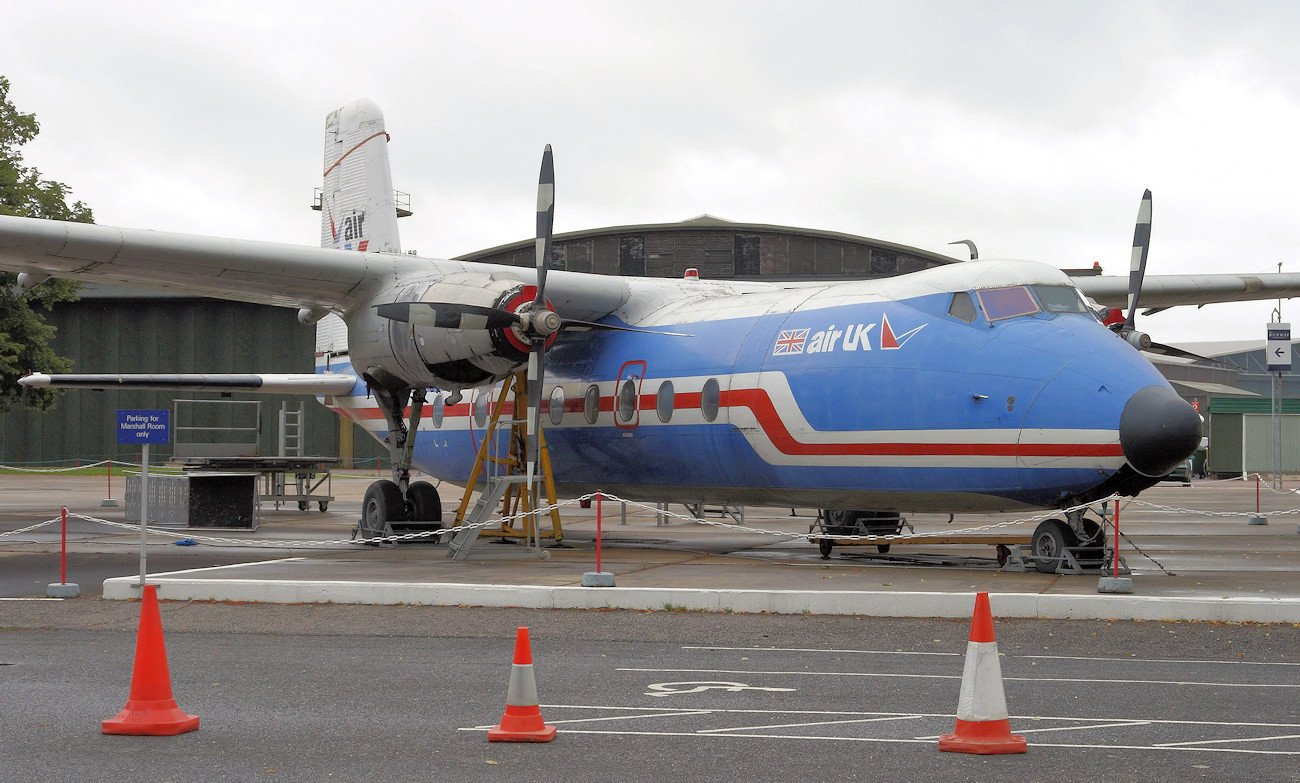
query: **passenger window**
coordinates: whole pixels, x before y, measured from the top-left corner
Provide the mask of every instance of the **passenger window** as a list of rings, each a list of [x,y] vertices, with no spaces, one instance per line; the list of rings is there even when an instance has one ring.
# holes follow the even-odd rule
[[[710,422],[714,421],[717,417],[720,406],[720,387],[717,380],[711,378],[704,385],[701,395],[701,412],[705,421]]]
[[[480,389],[478,392],[474,402],[474,419],[476,426],[481,428],[485,426],[487,422],[489,412],[491,389]]]
[[[599,389],[597,385],[591,384],[586,391],[584,399],[584,415],[588,424],[596,424],[599,415],[600,401],[601,397]]]
[[[625,379],[620,388],[618,398],[618,415],[620,423],[628,423],[632,421],[637,409],[637,377]]]
[[[557,426],[561,424],[564,413],[565,395],[562,387],[556,386],[552,391],[549,400],[549,417],[552,424]]]
[[[437,393],[434,397],[432,408],[431,418],[434,428],[440,428],[443,424],[445,412],[445,398],[443,394]]]
[[[949,309],[948,314],[965,322],[972,323],[978,314],[973,300],[968,292],[958,292],[954,294],[952,302]]]
[[[660,386],[657,394],[656,403],[656,412],[661,422],[668,423],[671,419],[673,413],[674,403],[674,389],[671,381],[664,381]]]

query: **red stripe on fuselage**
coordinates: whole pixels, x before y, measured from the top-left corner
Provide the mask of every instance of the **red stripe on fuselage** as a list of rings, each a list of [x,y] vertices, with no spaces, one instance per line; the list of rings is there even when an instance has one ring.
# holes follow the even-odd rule
[[[942,456],[1045,457],[1124,457],[1120,444],[1036,443],[1028,444],[1006,443],[912,443],[904,442],[882,443],[802,443],[789,432],[766,391],[762,389],[721,391],[719,407],[749,409],[770,441],[781,453],[791,456]],[[699,408],[701,393],[681,393],[675,396],[674,410]],[[383,419],[383,412],[377,408],[348,409],[351,416],[357,419]],[[472,407],[469,403],[446,407],[445,417],[471,416]],[[640,395],[641,410],[654,410],[655,395]],[[615,409],[615,397],[601,397],[600,410],[607,413]],[[582,399],[566,401],[565,412],[582,411]],[[512,416],[513,403],[507,401],[502,416]],[[333,409],[346,416],[340,407]]]

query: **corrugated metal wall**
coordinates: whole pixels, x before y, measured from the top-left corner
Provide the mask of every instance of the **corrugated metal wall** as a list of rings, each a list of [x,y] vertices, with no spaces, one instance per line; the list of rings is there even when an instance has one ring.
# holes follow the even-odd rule
[[[95,373],[276,372],[313,372],[315,343],[314,327],[299,325],[294,310],[218,300],[181,298],[129,299],[110,297],[60,304],[47,318],[58,329],[53,348],[74,361],[73,372]],[[139,458],[139,449],[116,445],[116,410],[128,408],[171,409],[174,399],[222,399],[218,394],[73,390],[64,393],[53,410],[42,414],[18,406],[0,417],[0,464]],[[304,453],[314,456],[338,456],[339,418],[313,400],[299,396],[234,394],[231,399],[261,399],[260,454],[276,455],[279,411],[282,401],[295,408],[305,400]],[[369,437],[357,434],[356,457],[371,457],[382,453]],[[218,415],[201,423],[228,427],[231,417]],[[171,446],[156,446],[150,451],[160,459],[171,455]]]

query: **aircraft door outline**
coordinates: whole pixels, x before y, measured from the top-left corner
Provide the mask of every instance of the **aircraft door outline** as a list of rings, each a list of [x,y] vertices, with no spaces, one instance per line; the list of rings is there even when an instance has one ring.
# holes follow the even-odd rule
[[[647,364],[641,360],[632,360],[624,363],[619,371],[613,394],[613,405],[614,421],[618,429],[628,431],[635,430],[639,426],[641,389],[646,372]],[[625,384],[630,384],[626,391]]]

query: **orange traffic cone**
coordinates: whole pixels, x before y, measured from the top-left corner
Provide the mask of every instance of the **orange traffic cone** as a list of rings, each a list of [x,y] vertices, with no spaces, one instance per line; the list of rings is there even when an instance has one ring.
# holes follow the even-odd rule
[[[1028,752],[1025,737],[1011,734],[989,601],[988,593],[977,593],[965,664],[954,733],[941,736],[939,750],[979,754],[1007,754]]]
[[[515,650],[507,697],[507,704],[501,723],[488,731],[488,740],[493,741],[518,742],[549,742],[555,738],[557,731],[554,725],[545,725],[540,712],[532,663],[528,627],[518,627]]]
[[[142,597],[141,617],[138,632],[132,681],[128,700],[123,710],[114,718],[102,721],[102,733],[107,734],[163,736],[184,733],[198,728],[200,717],[189,715],[180,710],[172,692],[155,585],[146,585]]]

